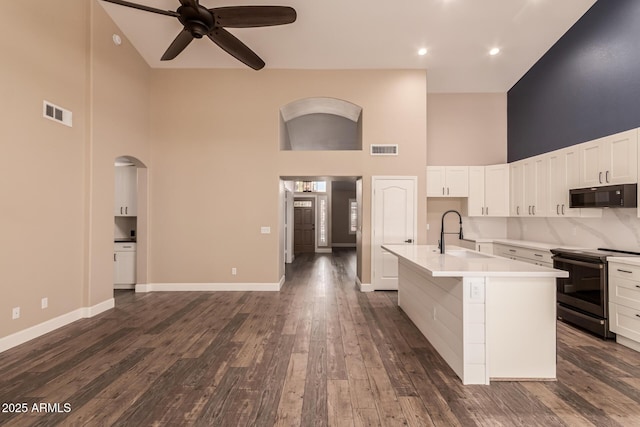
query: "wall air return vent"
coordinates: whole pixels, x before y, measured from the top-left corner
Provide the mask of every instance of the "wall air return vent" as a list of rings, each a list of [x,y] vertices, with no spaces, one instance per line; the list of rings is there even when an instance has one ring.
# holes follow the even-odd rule
[[[43,103],[43,117],[47,118],[70,127],[72,127],[72,112],[70,111],[55,105],[45,100]]]
[[[399,150],[398,144],[372,144],[370,147],[370,154],[373,156],[398,156],[398,148]]]

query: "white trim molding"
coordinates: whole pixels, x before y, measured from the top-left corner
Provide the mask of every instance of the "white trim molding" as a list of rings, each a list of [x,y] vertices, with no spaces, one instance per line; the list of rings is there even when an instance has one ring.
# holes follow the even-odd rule
[[[280,291],[285,279],[283,275],[279,282],[275,283],[159,283],[137,284],[134,290],[138,293],[155,292],[184,292],[195,291],[200,292],[223,291]]]
[[[361,282],[359,277],[356,276],[356,283],[358,286],[360,291],[363,292],[371,292],[375,290],[372,284],[368,283],[363,283]]]
[[[355,242],[353,243],[332,243],[331,247],[332,246],[334,248],[355,248],[357,247]]]
[[[90,307],[83,307],[33,326],[0,339],[0,352],[3,352],[33,339],[46,334],[83,318],[90,318],[115,307],[115,300],[112,298]]]

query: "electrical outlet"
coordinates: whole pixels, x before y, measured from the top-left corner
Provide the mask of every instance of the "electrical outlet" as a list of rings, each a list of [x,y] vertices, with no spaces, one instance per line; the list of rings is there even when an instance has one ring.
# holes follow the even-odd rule
[[[48,299],[47,297],[43,297],[41,300],[41,308],[44,309],[48,307]]]
[[[20,316],[20,307],[14,307],[12,310],[12,319],[14,320],[19,318]]]
[[[233,275],[237,275],[237,270],[234,266],[231,270],[231,274]]]

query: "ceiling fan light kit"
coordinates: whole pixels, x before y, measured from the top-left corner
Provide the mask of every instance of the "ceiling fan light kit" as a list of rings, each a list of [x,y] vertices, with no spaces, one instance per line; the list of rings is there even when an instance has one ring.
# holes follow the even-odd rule
[[[181,4],[176,11],[167,11],[122,0],[102,0],[107,2],[148,12],[160,14],[177,18],[183,26],[183,29],[172,42],[160,59],[164,61],[174,59],[189,45],[194,38],[199,39],[206,36],[223,50],[254,70],[261,70],[265,65],[264,61],[246,45],[224,28],[245,28],[271,26],[293,23],[297,17],[296,11],[292,8],[287,6],[239,6],[221,7],[208,9],[199,4],[199,0],[179,0]]]

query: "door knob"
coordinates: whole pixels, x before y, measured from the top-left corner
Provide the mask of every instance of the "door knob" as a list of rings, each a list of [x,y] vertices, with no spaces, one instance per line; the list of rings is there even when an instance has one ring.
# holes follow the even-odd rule
[[[403,242],[407,243],[411,243],[414,241],[412,239],[408,239]]]

